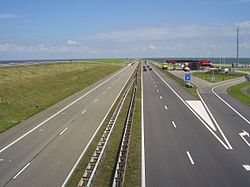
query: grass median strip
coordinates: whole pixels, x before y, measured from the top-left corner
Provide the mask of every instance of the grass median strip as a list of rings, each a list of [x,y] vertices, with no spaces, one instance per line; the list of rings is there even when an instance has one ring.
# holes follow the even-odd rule
[[[15,125],[38,112],[79,91],[102,79],[108,75],[120,69],[122,66],[115,66],[108,64],[62,63],[55,63],[51,64],[47,64],[24,66],[0,68],[0,132],[1,132]]]
[[[137,82],[138,90],[137,88],[136,105],[135,112],[133,122],[131,133],[131,138],[129,148],[128,158],[127,163],[127,167],[125,175],[125,179],[124,186],[131,187],[131,186],[136,187],[142,186],[141,185],[141,70],[139,69],[138,73]]]
[[[112,133],[108,144],[104,153],[103,158],[98,168],[92,184],[92,186],[108,186],[112,185],[112,181],[118,155],[119,151],[119,148],[123,134],[124,126],[131,98],[132,94],[132,89],[131,89],[128,94],[116,124]]]

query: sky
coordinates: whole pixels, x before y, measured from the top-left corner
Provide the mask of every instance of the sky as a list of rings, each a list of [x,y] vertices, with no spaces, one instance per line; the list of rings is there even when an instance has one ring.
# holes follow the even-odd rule
[[[240,57],[250,57],[250,0],[132,0],[0,0],[0,60],[25,59],[63,59],[104,58],[171,57],[236,57],[236,29],[238,25],[240,29]]]

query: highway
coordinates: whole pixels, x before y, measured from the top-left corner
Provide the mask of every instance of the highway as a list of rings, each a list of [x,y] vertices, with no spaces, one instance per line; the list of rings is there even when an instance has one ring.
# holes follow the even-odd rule
[[[132,66],[127,65],[119,71],[89,87],[67,98],[53,106],[24,121],[20,124],[0,134],[0,186],[43,186],[50,187],[66,185],[65,184],[72,173],[77,163],[82,156],[97,131],[114,104],[122,90],[137,66],[137,62]]]
[[[246,135],[250,130],[250,124],[237,114],[212,92],[212,88],[205,88],[199,92],[203,102],[199,101],[157,69],[152,66],[153,71],[143,71],[143,118],[144,150],[141,151],[145,153],[145,171],[141,171],[145,174],[145,186],[250,186],[250,138]],[[246,111],[243,115],[250,114],[250,108],[245,106]],[[201,112],[197,111],[197,106],[201,107],[199,108]],[[249,120],[248,115],[245,119]],[[202,104],[204,111],[201,109]]]

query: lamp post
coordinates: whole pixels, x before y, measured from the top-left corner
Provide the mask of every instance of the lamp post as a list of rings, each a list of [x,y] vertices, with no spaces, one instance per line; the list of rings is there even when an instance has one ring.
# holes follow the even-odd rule
[[[237,67],[239,67],[239,24],[237,27]]]

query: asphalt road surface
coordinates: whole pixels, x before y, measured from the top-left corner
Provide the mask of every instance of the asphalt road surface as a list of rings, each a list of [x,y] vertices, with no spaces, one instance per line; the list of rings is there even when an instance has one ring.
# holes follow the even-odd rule
[[[207,107],[206,111],[211,113],[209,115],[215,125],[216,130],[211,129],[188,104],[188,101],[198,100],[191,96],[183,89],[157,69],[153,67],[153,71],[143,71],[143,98],[144,136],[145,168],[145,186],[154,186],[250,186],[250,139],[247,135],[250,131],[250,125],[216,96],[211,92],[202,93],[201,96],[204,102],[204,107]],[[250,108],[245,106],[247,114],[250,114]]]
[[[44,186],[48,187],[61,186],[65,181],[71,172],[77,161],[87,147],[93,136],[100,126],[116,100],[135,69],[137,64],[124,67],[120,71],[115,73],[104,80],[100,81],[94,85],[75,94],[42,112],[32,117],[13,128],[1,134],[0,135],[0,186]]]

